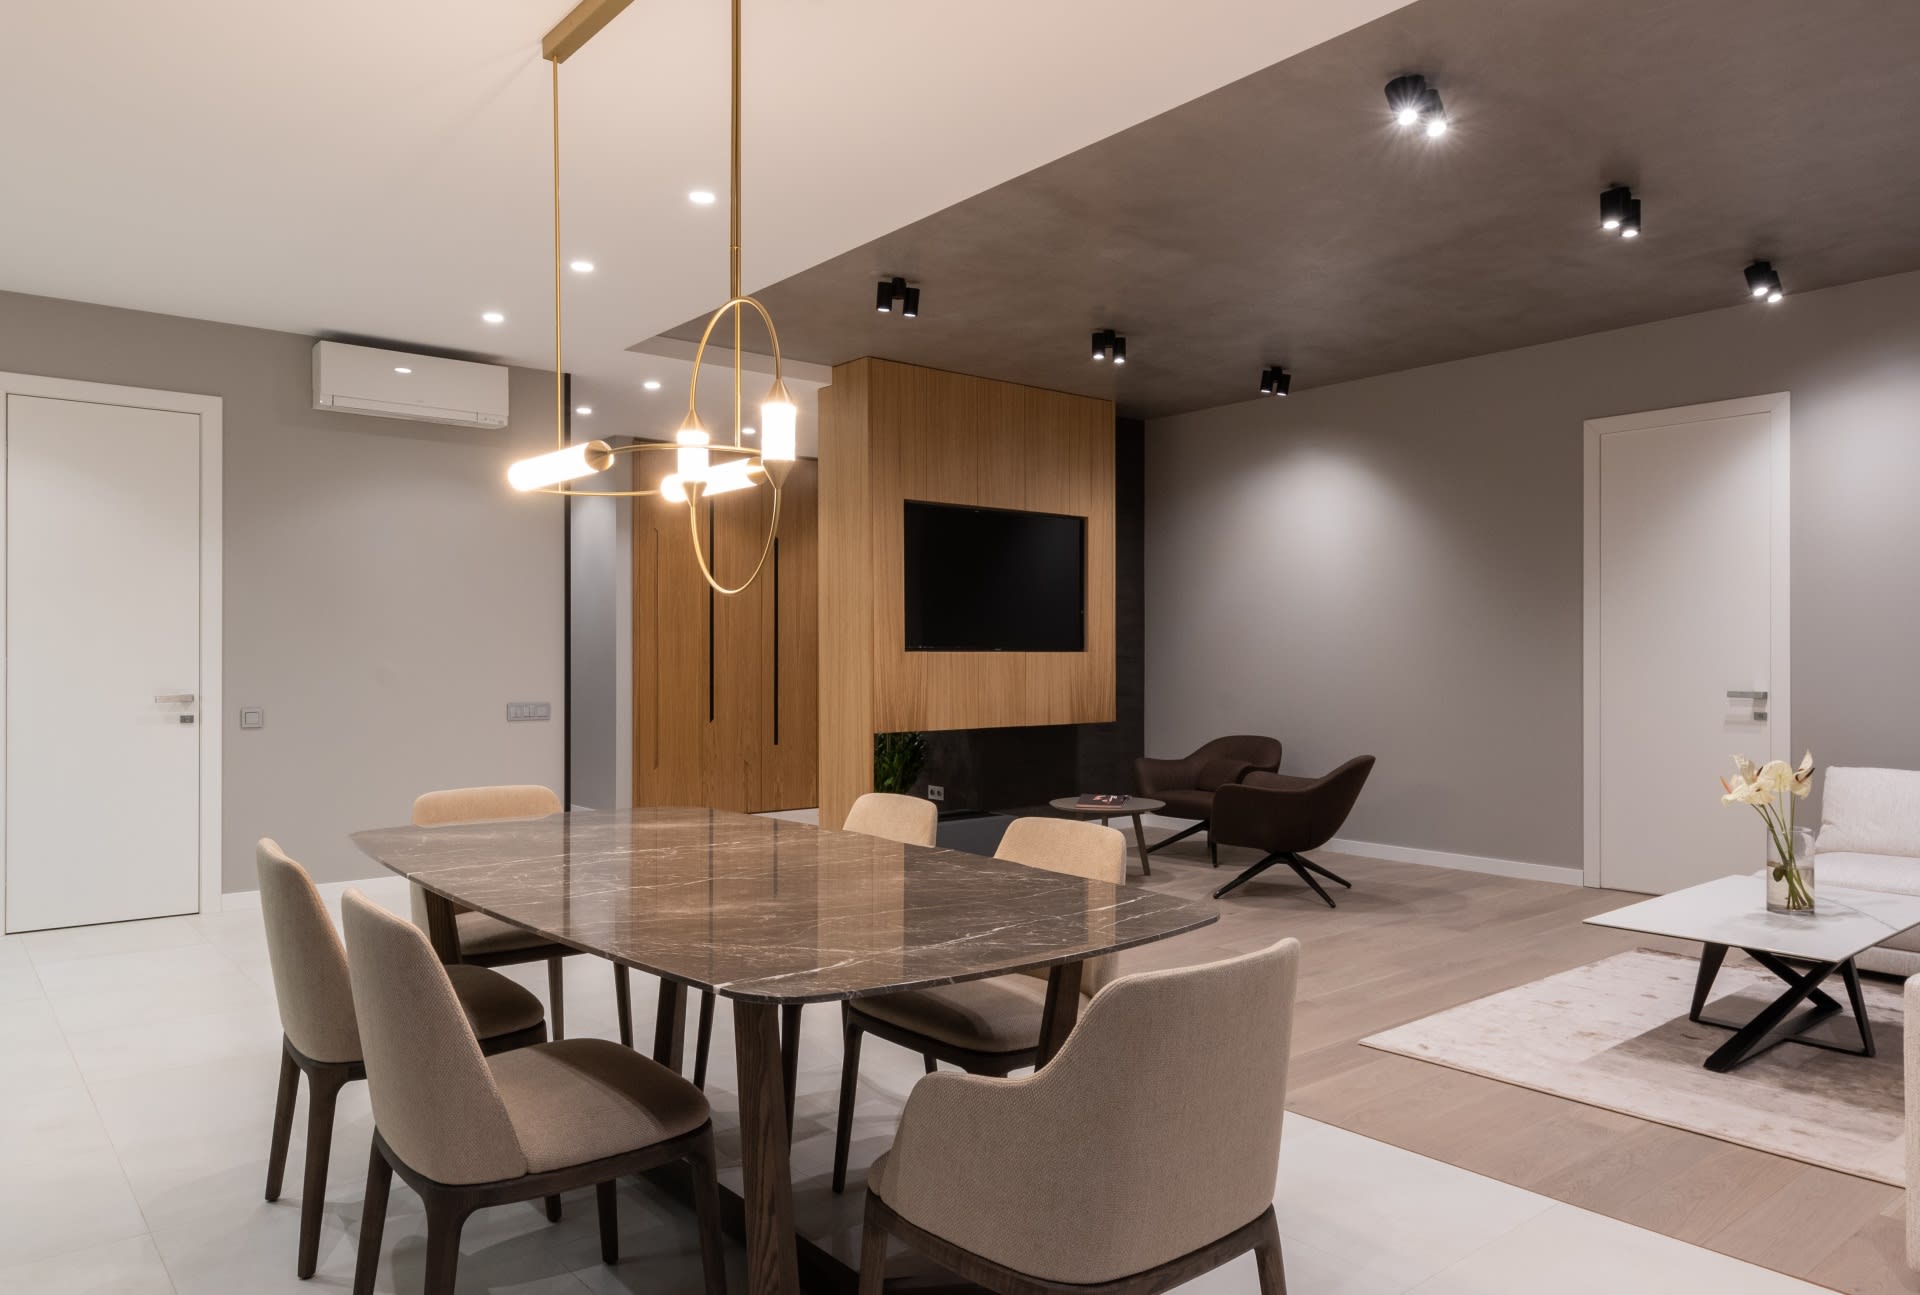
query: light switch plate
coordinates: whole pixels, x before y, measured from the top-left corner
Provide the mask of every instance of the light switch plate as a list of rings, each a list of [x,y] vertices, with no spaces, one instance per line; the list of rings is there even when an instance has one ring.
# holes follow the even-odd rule
[[[551,720],[551,704],[546,702],[508,702],[507,707],[507,718],[508,722],[547,721]]]
[[[265,717],[264,708],[258,707],[242,707],[239,711],[239,728],[244,729],[264,729]]]
[[[943,785],[929,785],[927,789],[927,796],[931,801],[944,802],[944,789]]]

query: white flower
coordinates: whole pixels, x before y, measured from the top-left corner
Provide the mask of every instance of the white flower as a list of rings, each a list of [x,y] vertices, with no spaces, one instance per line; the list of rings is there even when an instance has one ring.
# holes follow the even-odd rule
[[[1764,806],[1771,802],[1771,794],[1761,784],[1743,779],[1735,779],[1732,783],[1722,782],[1725,793],[1722,798],[1722,804],[1744,804],[1754,806]]]
[[[1813,758],[1810,751],[1806,752],[1800,765],[1793,775],[1792,793],[1794,797],[1804,799],[1809,796],[1812,788],[1812,777],[1814,770]]]
[[[1757,771],[1752,761],[1743,755],[1736,755],[1732,757],[1738,776],[1737,781],[1749,782],[1753,781]]]
[[[1755,782],[1770,795],[1776,795],[1787,790],[1793,785],[1794,777],[1792,768],[1783,760],[1772,760],[1760,768]]]

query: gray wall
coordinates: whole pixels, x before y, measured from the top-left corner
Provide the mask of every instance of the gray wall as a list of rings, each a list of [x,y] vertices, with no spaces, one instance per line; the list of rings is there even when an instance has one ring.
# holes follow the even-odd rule
[[[512,375],[512,428],[481,432],[311,410],[310,337],[0,293],[0,370],[215,395],[224,398],[225,482],[223,889],[254,889],[253,841],[271,834],[324,881],[378,873],[346,840],[352,829],[406,822],[413,795],[433,787],[533,781],[559,787],[562,770],[562,524],[559,501],[515,496],[502,476],[517,448],[551,438],[551,377],[521,370]],[[550,700],[554,722],[506,724],[505,703]],[[265,706],[265,729],[237,730],[241,705]]]
[[[1756,304],[1154,421],[1147,440],[1147,748],[1179,753],[1220,732],[1262,731],[1282,738],[1289,772],[1318,773],[1361,751],[1381,761],[1343,835],[1361,840],[1574,868],[1582,863],[1582,426],[1584,419],[1788,390],[1793,438],[1793,744],[1811,747],[1821,763],[1920,767],[1920,563],[1920,274],[1908,274]],[[1730,560],[1743,537],[1726,537]]]

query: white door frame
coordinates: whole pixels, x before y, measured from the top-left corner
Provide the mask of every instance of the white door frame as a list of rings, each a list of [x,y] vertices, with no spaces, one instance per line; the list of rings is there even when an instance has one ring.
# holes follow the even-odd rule
[[[6,398],[15,395],[197,414],[200,428],[200,509],[199,812],[198,816],[199,912],[220,912],[222,888],[222,709],[223,401],[218,397],[0,372],[0,435],[4,435]],[[5,455],[0,453],[0,646],[6,642],[5,555]],[[4,912],[5,893],[4,836],[0,834],[0,912]],[[0,740],[0,798],[5,797],[5,743]],[[5,733],[5,695],[0,688],[0,734]]]
[[[1584,423],[1584,587],[1583,702],[1584,707],[1583,828],[1583,876],[1586,887],[1600,887],[1600,686],[1599,671],[1601,632],[1600,597],[1601,538],[1600,529],[1600,473],[1601,439],[1608,434],[1758,414],[1771,414],[1772,492],[1769,535],[1772,590],[1770,613],[1769,758],[1791,759],[1790,578],[1791,454],[1789,393],[1780,393],[1590,420]],[[1729,536],[1725,542],[1731,556],[1741,537]]]

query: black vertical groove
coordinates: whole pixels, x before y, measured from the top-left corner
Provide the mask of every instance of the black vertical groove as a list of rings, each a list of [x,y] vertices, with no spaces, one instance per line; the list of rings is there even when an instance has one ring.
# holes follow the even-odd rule
[[[573,766],[572,734],[573,728],[573,548],[571,540],[573,501],[572,496],[563,496],[562,524],[563,536],[563,692],[561,715],[563,730],[563,771],[561,797],[565,808],[570,809],[574,803],[571,793]],[[571,374],[563,376],[562,418],[566,441],[571,444]]]
[[[772,667],[772,745],[778,746],[780,741],[780,542],[777,537],[773,540],[772,561],[772,596],[773,600],[772,619],[772,642],[773,646]]]
[[[709,714],[709,724],[716,721],[716,641],[717,595],[709,582],[708,598],[707,655],[707,671]],[[715,507],[710,498],[708,504],[709,535],[707,545],[709,570],[717,577],[719,566],[717,551],[717,529]]]

